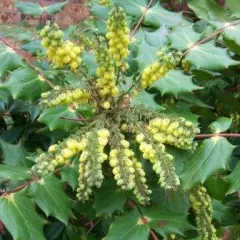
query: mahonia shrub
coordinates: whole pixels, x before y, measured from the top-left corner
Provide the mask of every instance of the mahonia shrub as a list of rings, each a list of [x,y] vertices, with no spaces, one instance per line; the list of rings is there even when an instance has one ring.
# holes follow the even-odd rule
[[[90,17],[81,23],[64,29],[53,20],[49,21],[49,14],[54,14],[70,3],[66,1],[47,6],[17,1],[16,6],[20,12],[34,16],[40,16],[41,24],[35,29],[24,25],[4,27],[0,39],[0,145],[2,152],[0,159],[0,239],[33,240],[72,240],[76,239],[93,240],[161,240],[196,240],[239,239],[239,192],[240,188],[239,139],[240,118],[239,107],[239,85],[240,45],[238,39],[240,9],[234,1],[226,1],[225,9],[215,1],[186,1],[161,1],[138,0],[134,1],[106,0],[89,1]],[[9,38],[13,38],[23,51],[31,53],[34,57],[30,58],[10,43]],[[178,13],[181,7],[184,13]]]

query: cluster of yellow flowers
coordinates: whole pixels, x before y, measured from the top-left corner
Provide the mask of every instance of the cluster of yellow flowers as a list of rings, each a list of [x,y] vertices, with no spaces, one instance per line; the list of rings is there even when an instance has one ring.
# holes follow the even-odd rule
[[[130,31],[126,23],[126,15],[124,11],[121,7],[113,7],[109,13],[109,17],[107,23],[107,32],[108,30],[106,37],[108,38],[109,42],[109,51],[111,55],[112,55],[116,63],[117,68],[118,67],[122,67],[123,69],[127,69],[128,65],[127,63],[123,61],[128,57],[129,53],[128,47],[130,42],[129,37],[129,33]]]
[[[201,240],[216,240],[218,239],[216,235],[216,230],[213,224],[212,223],[212,214],[213,212],[211,199],[207,192],[206,188],[202,186],[198,186],[200,187],[193,188],[190,193],[190,201],[196,215],[196,222],[198,230]]]
[[[141,78],[141,84],[142,88],[146,88],[153,84],[155,82],[163,77],[171,70],[176,68],[180,61],[182,57],[182,53],[173,51],[168,53],[160,52],[157,53],[159,60],[150,65],[151,66],[146,67],[142,73]]]
[[[171,189],[176,190],[180,184],[180,181],[178,177],[175,172],[175,168],[173,165],[173,156],[169,154],[165,151],[165,147],[163,144],[154,142],[154,141],[148,134],[139,132],[136,136],[136,141],[140,144],[139,146],[139,150],[143,153],[143,157],[146,159],[150,160],[150,161],[153,165],[153,169],[159,177],[159,182],[160,186],[166,189]]]
[[[75,132],[77,133],[71,135],[65,140],[57,144],[51,145],[46,153],[42,153],[37,157],[35,161],[36,163],[32,168],[30,173],[34,175],[35,174],[40,176],[44,176],[51,172],[54,172],[56,168],[66,164],[69,160],[71,158],[80,152],[85,148],[85,141],[84,141],[78,136],[82,135],[78,132]]]
[[[231,128],[234,132],[239,133],[240,131],[240,114],[237,112],[233,112],[235,113],[231,113],[230,116],[232,120],[232,123]]]
[[[41,106],[52,107],[62,104],[81,103],[87,103],[90,98],[90,93],[83,89],[78,88],[74,89],[70,89],[62,88],[58,86],[57,85],[54,89],[47,92],[41,94],[42,100],[40,103]]]
[[[156,118],[150,121],[148,126],[147,127],[148,132],[149,132],[156,141],[163,144],[167,144],[172,145],[178,148],[188,150],[195,150],[197,146],[197,143],[193,141],[196,135],[196,134],[200,132],[200,130],[194,126],[192,122],[188,121],[181,117],[177,119],[172,119],[165,117],[161,117],[163,118]]]
[[[98,92],[101,98],[104,99],[101,106],[106,109],[110,108],[111,106],[110,101],[109,103],[109,98],[116,96],[118,94],[119,90],[116,85],[116,80],[114,62],[113,58],[111,56],[108,51],[107,44],[104,37],[98,37],[96,40],[96,59],[98,66],[97,71],[97,75],[98,77],[97,82]]]
[[[43,38],[41,43],[43,47],[47,48],[47,53],[48,59],[54,63],[58,68],[62,68],[66,66],[69,66],[72,72],[76,72],[78,68],[82,61],[80,55],[83,49],[81,46],[79,46],[68,40],[64,42],[63,39],[64,34],[63,33],[59,28],[57,24],[52,24],[54,25],[47,24],[40,33],[41,37]]]
[[[108,156],[104,152],[104,147],[107,145],[110,134],[107,129],[101,129],[99,130],[93,130],[88,132],[84,135],[83,140],[85,144],[85,148],[83,150],[79,159],[79,179],[78,177],[79,185],[77,191],[77,198],[83,202],[89,199],[89,198],[92,193],[92,187],[97,187],[97,188],[101,187],[104,177],[102,171],[102,165],[104,161],[108,159]]]

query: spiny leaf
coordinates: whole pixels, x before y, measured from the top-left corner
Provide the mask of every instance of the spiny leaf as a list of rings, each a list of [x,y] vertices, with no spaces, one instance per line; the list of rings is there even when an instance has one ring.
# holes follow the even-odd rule
[[[3,159],[4,159],[3,163],[10,166],[17,166],[28,167],[32,165],[31,163],[26,157],[29,155],[23,147],[20,141],[17,145],[14,145],[10,144],[2,140],[0,140],[0,145],[2,149],[3,155]]]
[[[227,131],[231,126],[232,122],[232,119],[224,117],[221,117],[219,118],[214,122],[209,125],[210,128],[213,133],[219,133]]]
[[[232,59],[230,57],[226,49],[221,48],[214,45],[213,41],[191,48],[186,57],[187,61],[188,60],[199,69],[216,70],[220,70],[228,68],[230,66],[238,65],[240,63],[239,62]]]
[[[126,198],[123,192],[119,191],[114,181],[106,181],[108,180],[104,181],[103,186],[99,189],[95,190],[94,195],[94,200],[95,198],[94,204],[94,208],[95,206],[97,216],[101,215],[106,214],[110,216],[116,211],[122,211],[125,203],[126,202]]]
[[[167,38],[168,30],[166,26],[167,25],[162,25],[160,28],[155,31],[150,32],[146,31],[145,30],[145,34],[146,42],[150,45],[154,47],[161,47],[167,42]]]
[[[194,11],[197,16],[201,19],[210,20],[220,20],[218,19],[224,20],[228,19],[225,9],[220,7],[215,1],[211,0],[202,0],[194,1],[196,0],[192,0],[188,1],[188,7]]]
[[[108,233],[106,237],[103,238],[103,240],[147,240],[149,235],[150,230],[148,226],[144,224],[138,211],[136,209],[132,211],[131,211],[126,214],[122,216],[117,218],[111,225]]]
[[[165,109],[157,103],[154,98],[155,96],[154,94],[150,94],[144,90],[142,90],[138,95],[133,98],[132,103],[133,106],[143,105],[153,110],[156,110],[161,111]]]
[[[44,110],[38,119],[38,121],[47,125],[51,131],[58,129],[62,129],[66,131],[69,131],[67,130],[72,129],[73,126],[76,126],[80,124],[80,122],[73,121],[65,119],[60,119],[63,117],[71,118],[74,119],[78,119],[78,117],[76,111],[67,106],[66,106],[61,105],[56,107],[47,109]]]
[[[187,219],[187,215],[181,213],[177,213],[164,210],[160,208],[151,208],[149,209],[145,209],[143,210],[144,218],[148,221],[149,227],[153,229],[159,234],[164,237],[167,235],[171,234],[175,234],[184,235],[185,231],[194,229],[194,227],[189,223]]]
[[[136,60],[138,64],[139,70],[141,72],[148,66],[157,60],[158,58],[156,54],[159,49],[158,47],[154,47],[149,45],[144,39],[138,47],[138,51],[137,55]]]
[[[42,218],[38,216],[35,210],[34,202],[27,197],[23,192],[19,192],[8,195],[4,197],[0,197],[0,218],[15,240],[25,240],[45,240],[43,233],[43,228],[44,222]]]
[[[190,47],[193,43],[197,42],[201,38],[201,34],[198,33],[193,30],[193,26],[191,25],[187,26],[179,26],[175,28],[174,29],[174,30],[167,35],[167,36],[171,43],[171,47],[173,48],[181,51],[186,49]]]
[[[232,14],[230,15],[236,18],[239,18],[240,16],[240,6],[238,1],[234,0],[226,0],[226,3],[227,5],[230,9]]]
[[[155,88],[160,91],[163,96],[166,93],[170,93],[176,96],[182,93],[190,92],[201,89],[202,88],[198,86],[194,84],[193,84],[192,80],[193,76],[189,76],[184,74],[182,71],[178,70],[171,70],[162,78],[156,82],[152,85],[151,84],[151,88]]]
[[[49,14],[54,14],[59,12],[60,11],[68,4],[69,0],[62,2],[49,5],[50,6],[45,6],[44,9],[44,11],[48,13]]]
[[[127,14],[128,15],[135,16],[133,17],[139,18],[141,16],[145,9],[148,3],[148,1],[146,0],[130,0],[126,1],[118,0],[113,0],[113,4],[114,3],[119,6],[123,8]]]
[[[14,51],[9,47],[5,46],[4,44],[0,43],[0,77],[8,72],[8,71],[12,71],[22,66],[23,66],[22,58],[18,55],[17,55],[15,51]],[[0,85],[1,87],[1,83]]]
[[[46,92],[50,87],[39,74],[30,68],[26,67],[25,68],[21,68],[11,72],[9,80],[4,84],[0,85],[0,87],[1,87],[8,90],[12,95],[14,99],[19,98],[17,99],[22,99],[32,101],[37,99],[40,97],[41,93]]]
[[[0,164],[0,178],[2,178],[8,180],[24,180],[29,178],[29,174],[27,173],[29,169],[27,168],[22,167],[18,166],[19,167],[14,166],[10,166],[2,164]]]
[[[71,186],[73,190],[75,190],[78,184],[78,174],[77,170],[73,167],[65,166],[67,167],[61,168],[61,171],[60,169],[62,180],[66,182]]]
[[[169,11],[165,9],[161,6],[159,2],[157,2],[152,8],[148,9],[145,15],[145,17],[144,24],[149,25],[156,27],[159,27],[164,24],[168,26],[174,26],[182,24],[189,24],[189,22],[183,18],[182,13],[178,13]]]
[[[66,224],[67,224],[68,220],[68,219],[71,215],[70,200],[64,192],[63,185],[60,181],[60,180],[53,176],[54,175],[50,175],[45,177],[38,181],[31,184],[29,189],[28,192],[31,197],[44,212],[48,216],[50,215],[55,217]]]
[[[239,162],[230,175],[227,176],[227,180],[229,180],[230,184],[231,184],[229,189],[227,193],[228,194],[230,194],[236,192],[240,190],[240,162]]]
[[[207,178],[221,169],[225,169],[228,163],[233,150],[234,146],[229,143],[225,138],[217,136],[204,140],[202,144],[198,148],[196,152],[190,161],[186,162],[186,165],[180,177],[184,188],[188,189],[200,183],[204,183],[207,179]]]

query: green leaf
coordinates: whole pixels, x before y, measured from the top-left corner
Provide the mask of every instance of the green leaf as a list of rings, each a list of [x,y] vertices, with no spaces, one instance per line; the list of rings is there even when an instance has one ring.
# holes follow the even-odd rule
[[[132,101],[132,105],[135,106],[144,105],[144,106],[149,108],[153,110],[160,111],[164,110],[164,108],[157,103],[154,98],[156,96],[153,94],[149,94],[147,91],[143,90],[138,94],[138,95],[134,97]]]
[[[72,119],[78,119],[78,117],[76,111],[67,106],[66,106],[61,105],[56,107],[47,109],[44,110],[38,119],[38,121],[42,123],[47,125],[51,131],[58,129],[62,129],[66,131],[73,129],[71,128],[80,124],[80,122],[65,119],[61,119],[62,117],[65,118],[64,117]]]
[[[5,74],[9,71],[12,71],[22,66],[23,66],[22,58],[13,50],[9,47],[5,46],[4,44],[0,43],[0,77]]]
[[[101,5],[95,2],[93,2],[90,10],[93,15],[94,16],[99,18],[103,20],[107,20],[108,18],[108,14],[110,9],[107,7]]]
[[[32,183],[28,191],[29,195],[44,212],[47,216],[51,216],[50,215],[55,217],[66,224],[67,224],[68,220],[68,219],[71,215],[70,200],[64,192],[63,184],[61,183],[59,179],[52,175],[50,175],[43,178],[38,181]]]
[[[146,0],[130,0],[126,1],[118,0],[112,0],[114,1],[112,2],[121,7],[125,10],[126,14],[129,15],[136,17],[134,18],[139,18],[141,16],[145,9],[148,3],[148,1]]]
[[[149,227],[142,222],[141,216],[137,210],[136,209],[134,210],[129,212],[122,216],[117,218],[111,225],[109,231],[107,235],[103,240],[147,240],[149,235],[150,230]]]
[[[232,16],[238,18],[240,17],[240,7],[239,2],[238,2],[235,0],[226,0],[226,3],[227,5],[230,9],[232,14],[230,15]]]
[[[88,201],[84,203],[83,203],[79,201],[73,201],[72,206],[73,209],[78,213],[82,215],[84,215],[89,219],[91,220],[96,218],[96,212],[94,207],[93,209],[93,203],[92,201]]]
[[[49,5],[49,6],[44,7],[44,11],[48,13],[49,14],[54,14],[59,12],[60,11],[68,4],[69,0],[62,2]]]
[[[155,31],[150,32],[146,31],[143,32],[145,32],[145,36],[146,42],[150,45],[154,47],[162,47],[168,40],[167,38],[168,30],[166,26],[167,25],[162,25],[160,28]]]
[[[226,12],[227,11],[218,4],[212,0],[199,0],[197,1],[193,0],[189,0],[188,3],[188,7],[194,11],[198,18],[208,20],[219,20],[219,19],[223,20],[227,20],[228,18]]]
[[[199,183],[204,183],[207,179],[207,178],[221,169],[225,169],[228,163],[233,150],[234,146],[229,143],[225,138],[217,136],[204,140],[202,144],[198,148],[193,157],[189,162],[186,162],[186,165],[180,177],[184,188],[188,189],[195,185]]]
[[[29,178],[29,174],[27,173],[29,169],[27,168],[22,167],[18,166],[19,167],[14,166],[4,165],[5,164],[0,164],[0,178],[6,179],[9,180],[24,180]]]
[[[184,235],[185,230],[191,230],[195,228],[189,223],[187,219],[187,215],[180,213],[172,212],[164,210],[160,208],[151,208],[149,209],[145,209],[143,210],[144,218],[148,221],[149,227],[153,229],[159,234],[164,237],[167,235],[171,234],[175,234]]]
[[[231,126],[232,122],[232,119],[231,118],[221,117],[219,118],[214,122],[209,125],[210,128],[213,133],[219,133],[227,131]]]
[[[156,54],[159,48],[157,47],[153,47],[148,44],[144,39],[138,46],[138,51],[137,55],[136,60],[138,64],[139,70],[141,72],[148,66],[157,60],[158,60],[158,58]]]
[[[226,178],[230,183],[230,188],[228,190],[227,194],[230,194],[236,192],[240,190],[240,161],[233,170],[231,174],[226,177],[228,178]]]
[[[164,24],[168,26],[174,26],[182,24],[189,24],[189,22],[183,18],[183,17],[182,13],[178,13],[169,11],[165,9],[161,6],[159,2],[158,1],[152,8],[148,9],[145,15],[145,17],[144,24],[149,25],[156,27],[159,27]]]
[[[239,62],[232,59],[230,57],[226,49],[221,48],[215,46],[213,41],[191,48],[186,57],[187,61],[188,60],[199,69],[216,70],[220,70],[228,68],[230,66],[238,65],[240,63]]]
[[[167,109],[165,109],[164,113],[168,114],[169,116],[176,117],[183,117],[188,120],[191,121],[196,127],[198,124],[198,117],[197,115],[192,113],[191,110],[191,106],[192,105],[179,102],[179,103],[175,104],[177,103],[165,105],[163,106]]]
[[[0,86],[0,87],[8,90],[12,95],[14,99],[19,98],[17,99],[22,99],[30,101],[34,101],[40,97],[41,93],[45,92],[50,89],[49,85],[45,82],[41,76],[40,76],[33,70],[31,68],[25,67],[26,68],[21,68],[11,72],[9,80],[5,83],[1,85]]]
[[[83,62],[86,64],[88,71],[88,72],[92,77],[96,77],[96,74],[97,66],[94,54],[91,52],[84,52],[83,55],[82,60],[83,58]]]
[[[113,181],[109,181],[105,180],[101,188],[94,191],[94,198],[95,196],[94,207],[95,207],[97,216],[103,215],[106,214],[110,216],[116,211],[122,211],[126,201],[126,197],[125,197],[124,193],[117,188],[116,183]]]
[[[191,91],[202,89],[202,88],[194,84],[193,84],[192,80],[193,76],[189,76],[184,74],[181,70],[171,70],[162,78],[156,82],[152,85],[151,84],[151,88],[155,88],[160,91],[163,96],[166,93],[170,93],[174,95],[174,96],[178,96],[179,94],[184,93],[193,92]]]
[[[66,167],[61,168],[60,171],[62,180],[66,182],[71,186],[73,190],[75,190],[78,184],[78,174],[77,170],[73,167],[66,166]]]
[[[67,1],[50,5],[45,7],[43,7],[37,3],[36,3],[27,2],[17,1],[16,6],[16,8],[21,12],[28,15],[33,16],[40,16],[45,12],[49,14],[54,14],[58,12],[64,8],[68,2],[68,0]]]
[[[19,192],[8,195],[4,197],[0,197],[0,218],[6,227],[13,237],[14,239],[23,240],[45,240],[43,233],[43,228],[44,222],[42,218],[38,216],[35,210],[34,202],[28,198],[26,196],[23,192]]]
[[[0,140],[0,145],[2,149],[3,155],[3,159],[4,159],[3,163],[7,165],[12,166],[28,167],[32,165],[31,162],[25,157],[29,155],[23,147],[20,141],[17,145],[13,145],[6,142],[2,140]]]
[[[173,31],[168,34],[167,36],[171,43],[171,47],[178,50],[182,51],[189,48],[191,45],[200,40],[201,36],[202,35],[198,33],[193,30],[193,26],[191,25],[187,26],[180,26],[176,27]]]
[[[31,16],[41,16],[43,13],[43,9],[40,5],[36,3],[28,2],[17,1],[15,5],[18,10],[23,13]]]

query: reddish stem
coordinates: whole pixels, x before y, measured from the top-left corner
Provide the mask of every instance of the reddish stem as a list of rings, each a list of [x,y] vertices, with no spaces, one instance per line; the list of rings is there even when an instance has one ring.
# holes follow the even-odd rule
[[[217,133],[215,134],[200,134],[196,136],[196,139],[207,138],[215,137],[219,136],[226,137],[236,137],[236,138],[240,137],[240,134],[236,133]]]
[[[151,236],[153,240],[159,240],[154,231],[151,229],[150,232]]]

